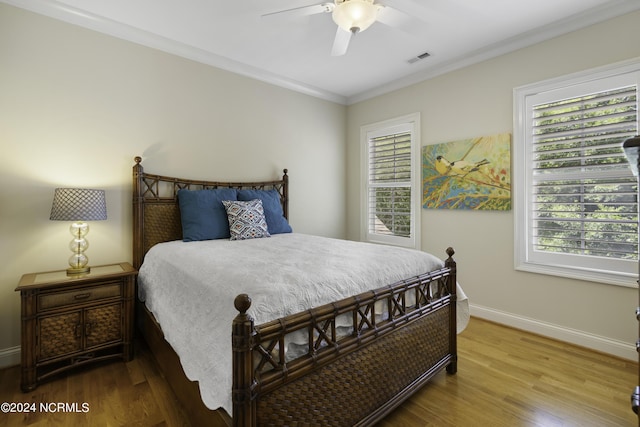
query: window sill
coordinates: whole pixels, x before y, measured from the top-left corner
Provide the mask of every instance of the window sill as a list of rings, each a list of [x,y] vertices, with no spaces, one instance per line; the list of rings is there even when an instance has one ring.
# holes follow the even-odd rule
[[[638,288],[637,282],[638,274],[625,273],[619,272],[615,273],[606,271],[575,268],[573,267],[553,266],[536,264],[528,262],[516,263],[515,268],[518,271],[523,271],[533,273],[549,275],[604,284],[632,288]]]

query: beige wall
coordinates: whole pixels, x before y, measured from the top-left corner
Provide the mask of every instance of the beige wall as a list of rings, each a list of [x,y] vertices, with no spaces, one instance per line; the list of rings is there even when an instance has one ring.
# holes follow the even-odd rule
[[[362,125],[414,112],[421,112],[421,140],[424,145],[513,131],[512,100],[514,87],[640,56],[637,29],[640,23],[640,13],[637,12],[459,70],[349,107],[348,112],[347,194],[348,238],[358,239],[360,230],[359,207],[360,176],[359,161],[359,130]],[[479,212],[426,210],[422,209],[422,249],[443,256],[446,246],[455,247],[460,268],[459,278],[471,301],[473,314],[521,327],[628,357],[634,358],[638,326],[634,314],[638,299],[636,289],[514,271],[513,212]]]
[[[280,176],[283,168],[288,167],[291,181],[290,202],[290,221],[295,231],[338,237],[345,237],[345,153],[346,107],[235,75],[224,71],[64,23],[0,3],[0,183],[0,260],[0,364],[15,361],[20,340],[19,296],[14,290],[23,273],[66,268],[70,236],[67,223],[48,220],[54,188],[60,186],[96,187],[106,189],[108,221],[91,223],[89,256],[91,265],[131,260],[131,171],[134,156],[143,155],[146,171],[170,175],[237,180],[271,179]]]

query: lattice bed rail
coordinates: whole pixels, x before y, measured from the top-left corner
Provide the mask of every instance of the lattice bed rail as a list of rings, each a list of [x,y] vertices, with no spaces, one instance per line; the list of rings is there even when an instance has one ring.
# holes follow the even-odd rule
[[[249,182],[229,182],[199,181],[161,176],[161,175],[146,174],[141,178],[142,188],[141,195],[148,201],[156,200],[161,201],[165,200],[176,201],[177,192],[182,189],[195,190],[226,188],[261,190],[270,189],[275,189],[279,192],[281,197],[283,197],[283,188],[282,181],[262,182],[257,182],[253,183]],[[287,169],[284,169],[284,176],[288,173]]]
[[[309,413],[308,425],[350,425],[377,419],[401,402],[409,389],[417,387],[444,367],[452,374],[456,369],[455,305],[456,295],[456,267],[452,257],[454,252],[450,247],[445,267],[392,285],[256,326],[247,313],[251,303],[248,295],[239,295],[234,303],[240,313],[234,321],[233,332],[234,370],[234,425],[286,425],[286,419],[295,414],[296,421],[300,421],[300,411]],[[305,337],[302,355],[290,357],[292,336]],[[340,388],[345,382],[349,383],[350,396],[340,396]],[[389,372],[388,366],[397,366],[397,371]]]
[[[134,178],[135,195],[144,199],[148,202],[153,200],[160,201],[166,201],[177,202],[177,192],[182,189],[195,190],[226,188],[261,190],[270,189],[274,189],[279,192],[281,199],[287,198],[286,189],[286,184],[288,181],[288,169],[283,169],[283,178],[279,180],[250,182],[230,182],[197,180],[180,178],[144,173],[141,165],[142,157],[135,157]]]

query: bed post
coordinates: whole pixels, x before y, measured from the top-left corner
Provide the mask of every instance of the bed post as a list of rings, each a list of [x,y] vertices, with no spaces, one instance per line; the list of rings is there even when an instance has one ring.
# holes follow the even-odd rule
[[[449,347],[449,351],[452,356],[452,359],[446,369],[449,374],[455,374],[457,371],[457,313],[456,309],[457,305],[457,265],[453,257],[455,253],[454,248],[448,247],[446,251],[448,257],[445,263],[445,267],[452,269],[448,278],[448,285],[451,296],[450,306],[450,316]]]
[[[234,301],[234,305],[239,314],[234,318],[232,328],[232,351],[233,357],[232,361],[233,371],[232,393],[233,411],[232,418],[234,427],[256,427],[256,405],[253,391],[255,382],[254,377],[253,360],[251,348],[254,325],[252,317],[246,313],[252,302],[247,294],[239,294]]]
[[[283,179],[282,177],[283,185],[283,214],[285,218],[289,219],[288,212],[288,183],[289,185],[288,169],[284,169],[283,172]]]
[[[144,238],[144,218],[142,194],[142,179],[144,172],[143,168],[141,164],[142,159],[140,156],[136,156],[134,160],[136,164],[133,167],[133,264],[134,268],[139,269],[142,263]]]

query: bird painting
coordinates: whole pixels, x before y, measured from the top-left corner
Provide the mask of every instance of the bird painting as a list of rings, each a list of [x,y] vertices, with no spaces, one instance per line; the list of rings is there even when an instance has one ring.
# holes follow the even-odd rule
[[[510,133],[494,135],[440,144],[423,146],[422,152],[423,184],[423,207],[441,209],[506,210],[511,209],[510,172]]]
[[[461,160],[450,162],[442,156],[437,156],[435,165],[435,169],[442,175],[455,175],[464,177],[470,173],[480,170],[481,166],[491,163],[486,159],[474,163]]]

